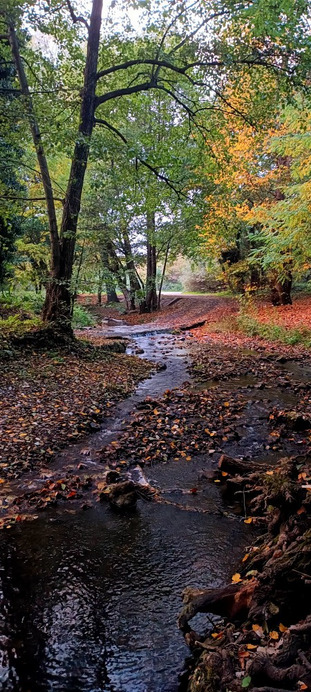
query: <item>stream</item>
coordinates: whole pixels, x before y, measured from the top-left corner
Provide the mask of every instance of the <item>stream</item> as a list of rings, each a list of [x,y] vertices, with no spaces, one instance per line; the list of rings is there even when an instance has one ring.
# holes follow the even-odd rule
[[[215,587],[225,582],[235,570],[243,549],[250,540],[250,529],[238,518],[226,512],[217,486],[207,483],[196,497],[186,494],[196,483],[204,461],[198,457],[190,462],[182,461],[152,466],[146,470],[149,482],[160,488],[167,497],[177,501],[178,505],[155,504],[139,501],[138,510],[126,515],[115,513],[106,504],[98,504],[87,511],[59,507],[42,514],[37,521],[26,522],[0,534],[0,690],[5,692],[179,692],[179,679],[188,651],[176,622],[181,606],[181,592],[188,585],[195,587]],[[188,351],[185,337],[164,332],[156,333],[145,327],[140,333],[132,329],[129,353],[139,350],[142,357],[165,363],[167,367],[141,383],[134,394],[117,406],[112,417],[105,420],[100,431],[62,452],[55,463],[59,468],[70,469],[81,461],[90,472],[102,469],[96,451],[121,434],[122,427],[137,403],[147,396],[160,396],[167,389],[179,386],[190,377],[187,372]],[[197,615],[193,628],[202,629],[207,617]],[[109,330],[109,334],[123,331],[117,327]]]

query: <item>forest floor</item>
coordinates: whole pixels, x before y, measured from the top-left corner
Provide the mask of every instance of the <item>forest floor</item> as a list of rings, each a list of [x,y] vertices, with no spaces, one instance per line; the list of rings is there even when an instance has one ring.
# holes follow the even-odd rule
[[[149,375],[152,366],[148,362],[120,353],[114,353],[88,345],[81,344],[81,348],[66,349],[53,347],[34,350],[30,348],[15,351],[10,358],[0,359],[1,397],[1,416],[0,431],[1,439],[0,462],[0,483],[4,484],[5,479],[17,479],[24,472],[47,463],[65,446],[78,440],[99,429],[103,417],[108,416],[118,400],[127,396],[133,391],[139,380]]]
[[[245,334],[238,322],[238,304],[234,299],[215,296],[165,296],[161,313],[152,317],[155,330],[171,328],[190,354],[189,381],[182,387],[167,390],[163,396],[146,397],[127,418],[118,437],[102,448],[100,461],[113,473],[110,479],[106,476],[96,485],[96,500],[119,496],[119,490],[135,500],[135,484],[128,485],[125,472],[136,465],[147,468],[153,464],[199,457],[205,460],[205,471],[191,491],[194,502],[202,483],[217,483],[226,499],[228,511],[238,513],[246,523],[258,528],[258,538],[248,550],[230,584],[211,591],[186,590],[179,623],[194,656],[187,685],[188,692],[239,692],[244,689],[265,692],[311,689],[311,621],[309,610],[311,591],[311,353],[305,343],[284,343],[280,340]],[[103,353],[94,348],[94,358],[86,348],[85,356],[52,351],[26,352],[1,362],[2,440],[1,479],[2,527],[7,528],[26,517],[25,500],[33,511],[47,509],[56,503],[81,497],[92,481],[77,469],[67,478],[47,474],[39,489],[23,497],[6,497],[6,483],[35,467],[39,468],[63,446],[99,427],[99,422],[119,397],[131,392],[138,380],[149,375],[150,363],[129,356]],[[290,308],[255,307],[256,320],[269,320],[289,331],[299,315],[299,328],[309,329],[308,299],[301,298]],[[118,324],[120,313],[110,308],[93,306],[92,310],[104,325],[79,332],[96,345],[106,338],[103,328]],[[188,623],[197,612],[217,613],[225,618],[204,633],[196,633]],[[151,324],[151,318],[133,313],[123,319],[130,326]],[[173,344],[167,334],[162,334],[162,356],[164,361]]]

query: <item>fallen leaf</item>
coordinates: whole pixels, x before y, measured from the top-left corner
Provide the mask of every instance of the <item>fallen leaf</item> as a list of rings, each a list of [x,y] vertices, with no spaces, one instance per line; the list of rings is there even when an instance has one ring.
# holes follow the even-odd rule
[[[241,581],[241,575],[239,573],[235,573],[232,577],[232,581],[233,583],[237,583]]]

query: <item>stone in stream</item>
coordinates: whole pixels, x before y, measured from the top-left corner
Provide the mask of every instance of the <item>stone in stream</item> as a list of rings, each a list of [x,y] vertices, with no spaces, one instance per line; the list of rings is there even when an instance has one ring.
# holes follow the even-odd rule
[[[167,365],[166,364],[162,362],[158,362],[156,365],[156,370],[158,371],[162,371],[167,369]]]
[[[136,505],[138,497],[136,489],[136,485],[132,481],[128,481],[118,482],[110,486],[106,489],[109,490],[108,496],[108,500],[111,506],[120,510],[124,510],[133,509]]]
[[[118,471],[110,470],[106,473],[106,486],[99,496],[102,501],[107,499],[112,508],[124,511],[134,509],[139,498],[149,500],[153,498],[156,493],[155,489],[151,487],[140,466],[137,466],[127,471],[123,476]]]

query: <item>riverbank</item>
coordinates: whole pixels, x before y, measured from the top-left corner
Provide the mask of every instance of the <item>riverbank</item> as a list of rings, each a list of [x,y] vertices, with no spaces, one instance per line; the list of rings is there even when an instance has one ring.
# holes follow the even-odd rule
[[[151,365],[140,359],[120,353],[113,353],[113,342],[103,345],[96,347],[86,341],[77,342],[70,348],[58,348],[54,346],[35,350],[31,348],[16,349],[9,358],[0,359],[1,393],[1,449],[0,458],[1,480],[16,478],[22,473],[49,463],[63,447],[98,429],[103,417],[109,416],[111,411],[118,400],[127,396],[133,391],[139,380],[148,376],[151,370]],[[120,350],[120,342],[115,341],[116,351],[125,350],[124,341]],[[106,351],[107,344],[111,350]]]
[[[309,605],[311,592],[311,493],[310,432],[311,428],[310,359],[282,353],[270,353],[259,344],[256,353],[232,346],[217,348],[210,342],[195,348],[193,370],[198,386],[237,393],[237,384],[243,384],[244,411],[237,427],[235,410],[226,431],[226,438],[234,432],[240,436],[232,445],[221,443],[221,454],[208,482],[218,484],[229,508],[244,517],[244,522],[258,529],[259,535],[254,543],[249,546],[232,577],[232,581],[216,589],[199,590],[190,586],[184,593],[184,607],[180,615],[180,626],[194,656],[187,688],[188,692],[224,692],[229,689],[236,692],[246,689],[268,692],[311,689],[311,626]],[[191,630],[191,620],[199,611],[224,617],[214,628],[207,623],[208,635]],[[252,411],[252,431],[245,430],[245,416],[250,416]],[[228,409],[233,405],[228,396]]]

